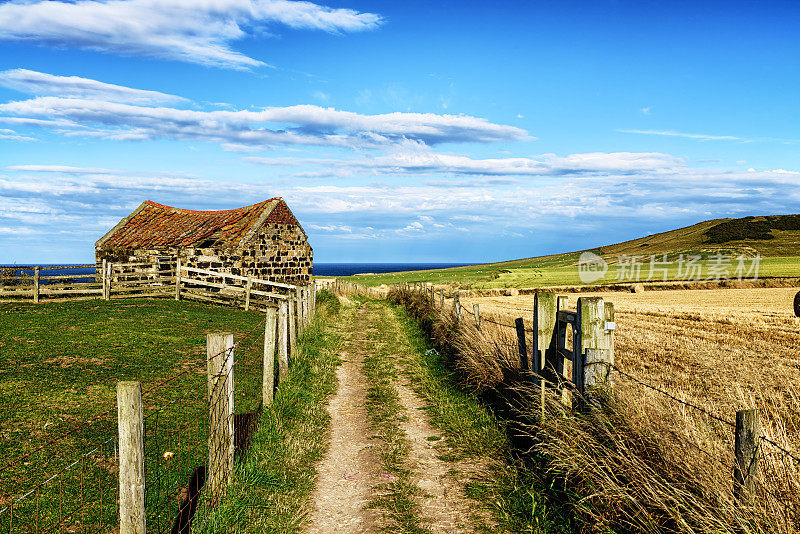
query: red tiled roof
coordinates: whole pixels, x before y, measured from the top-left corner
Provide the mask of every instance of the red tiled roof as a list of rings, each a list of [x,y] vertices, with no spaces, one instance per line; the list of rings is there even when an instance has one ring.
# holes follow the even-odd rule
[[[196,246],[209,240],[213,241],[215,246],[235,246],[266,216],[266,222],[278,222],[288,224],[299,224],[281,198],[274,198],[254,205],[231,210],[217,211],[198,211],[175,208],[148,201],[144,203],[129,217],[98,242],[97,246],[110,247],[139,248],[183,247]]]

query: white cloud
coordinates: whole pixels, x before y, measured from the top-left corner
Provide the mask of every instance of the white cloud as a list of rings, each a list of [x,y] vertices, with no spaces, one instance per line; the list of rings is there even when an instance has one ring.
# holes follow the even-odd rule
[[[135,104],[156,104],[189,102],[186,98],[154,91],[135,89],[123,86],[106,83],[91,79],[74,76],[60,76],[23,69],[0,71],[0,85],[9,88],[22,92],[39,96],[55,96],[88,99],[96,99],[108,101]]]
[[[0,122],[15,122],[54,128],[65,135],[98,137],[116,140],[139,140],[161,138],[210,141],[239,145],[261,146],[279,145],[385,146],[407,138],[430,144],[446,142],[489,142],[528,139],[527,132],[519,128],[492,123],[482,118],[463,115],[440,115],[429,113],[395,113],[367,115],[310,105],[267,108],[260,111],[229,111],[225,110],[205,111],[135,105],[90,99],[43,96],[31,99],[0,104],[0,112],[12,117],[0,117]]]
[[[644,107],[640,109],[640,112],[645,115],[651,115],[652,107],[651,107],[647,106],[649,107]]]
[[[9,129],[0,129],[0,140],[21,141],[36,141],[36,139],[32,137],[24,136],[19,134],[13,130]]]
[[[728,140],[739,141],[743,141],[744,139],[740,137],[724,135],[712,135],[704,134],[686,133],[674,131],[644,130],[626,129],[621,129],[617,132],[635,134],[660,136],[675,137],[700,140],[703,141]]]
[[[5,167],[7,170],[16,171],[41,172],[52,173],[75,174],[108,174],[113,175],[118,174],[122,174],[122,171],[108,169],[98,168],[77,167],[61,165],[14,165]]]
[[[562,157],[552,154],[545,154],[533,157],[474,159],[466,156],[438,153],[423,146],[406,143],[412,149],[399,151],[386,155],[347,160],[252,157],[244,158],[253,163],[290,166],[315,165],[325,167],[317,173],[305,172],[305,176],[339,175],[346,176],[360,173],[375,174],[442,174],[492,176],[542,176],[595,173],[629,173],[656,172],[683,167],[684,161],[671,155],[656,153],[592,153],[574,154]]]
[[[379,15],[346,9],[336,9],[303,1],[271,0],[80,0],[73,2],[44,0],[44,1],[8,2],[0,5],[0,40],[30,41],[39,44],[74,47],[127,55],[141,55],[226,68],[244,69],[266,65],[262,61],[233,50],[230,43],[249,35],[263,33],[273,24],[298,29],[320,30],[333,33],[372,30],[383,22]]]

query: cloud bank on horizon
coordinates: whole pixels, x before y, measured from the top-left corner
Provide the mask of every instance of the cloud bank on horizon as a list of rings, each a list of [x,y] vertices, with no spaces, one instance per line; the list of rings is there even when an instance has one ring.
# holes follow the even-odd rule
[[[552,104],[544,99],[535,112],[527,109],[535,83],[480,75],[479,82],[445,66],[458,58],[438,55],[436,47],[423,43],[415,50],[412,29],[391,30],[402,13],[376,14],[289,0],[83,0],[64,2],[50,0],[0,3],[0,39],[30,55],[0,54],[0,250],[0,262],[85,261],[91,257],[93,241],[145,199],[191,209],[227,209],[282,195],[305,225],[320,261],[486,261],[586,248],[716,217],[800,211],[800,177],[794,157],[776,157],[774,165],[748,163],[775,148],[796,143],[791,135],[707,130],[660,112],[662,106],[621,101],[632,109],[628,119],[592,124],[598,109],[570,95],[548,95],[564,109],[548,118]],[[462,49],[469,41],[456,30],[434,22],[427,29],[446,33]],[[369,81],[383,72],[374,69],[391,57],[394,62],[381,83]],[[463,52],[470,74],[487,59]],[[370,39],[371,47],[348,48],[357,35]],[[157,66],[153,72],[127,71],[127,64]],[[508,84],[520,84],[524,92],[500,97]],[[405,76],[417,85],[397,84],[395,76]],[[590,103],[594,87],[578,94]],[[379,37],[384,32],[390,42],[382,50]],[[574,106],[577,123],[566,124]]]

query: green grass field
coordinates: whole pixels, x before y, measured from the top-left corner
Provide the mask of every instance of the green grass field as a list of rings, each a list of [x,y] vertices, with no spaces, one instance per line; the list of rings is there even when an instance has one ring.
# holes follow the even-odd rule
[[[753,278],[752,258],[760,256],[757,272],[759,278],[800,276],[800,230],[778,228],[792,228],[798,223],[792,216],[767,218],[721,219],[701,222],[695,225],[589,250],[603,258],[609,264],[605,276],[592,283],[605,284],[670,280],[723,279]],[[582,251],[445,269],[373,275],[367,274],[350,277],[354,281],[370,286],[390,285],[406,282],[427,282],[479,289],[509,287],[526,288],[574,285],[585,285],[579,275],[579,262]],[[693,265],[694,271],[688,264],[689,256],[701,256]],[[665,253],[670,265],[660,265]],[[745,258],[742,270],[738,264],[740,257]],[[679,262],[681,254],[685,258],[683,263]],[[655,263],[651,272],[651,257]]]
[[[121,380],[141,381],[143,391],[176,374],[177,378],[144,395],[148,522],[154,526],[168,522],[177,506],[177,492],[194,466],[203,463],[206,407],[206,332],[234,332],[234,340],[241,340],[263,320],[263,314],[166,299],[154,300],[105,301],[97,300],[39,304],[0,304],[0,433],[0,511],[10,506],[17,498],[59,472],[63,472],[12,508],[13,515],[0,512],[0,530],[8,531],[9,522],[41,531],[81,529],[95,530],[116,520],[114,442],[116,427],[116,383]],[[253,345],[244,344],[236,349],[237,412],[252,410],[259,397],[262,347],[257,330]],[[51,444],[46,443],[106,411],[110,412],[95,422]],[[169,450],[176,455],[168,462],[161,456]]]

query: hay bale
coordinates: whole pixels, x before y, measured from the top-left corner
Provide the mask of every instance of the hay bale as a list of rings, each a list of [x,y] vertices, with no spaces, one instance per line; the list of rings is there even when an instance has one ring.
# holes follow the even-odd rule
[[[645,291],[644,285],[641,283],[635,283],[631,288],[631,292],[634,293],[641,293]]]
[[[515,288],[509,288],[505,289],[504,294],[506,296],[518,296],[519,294],[519,290]]]

